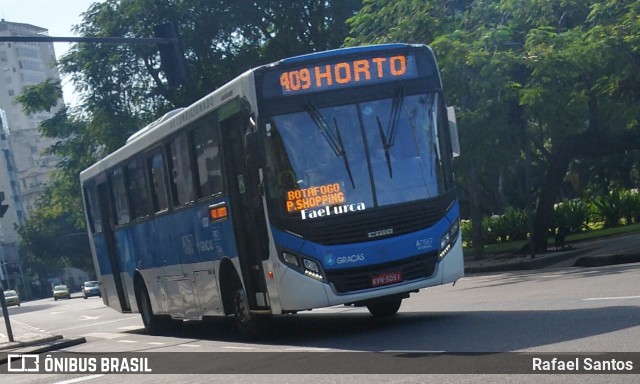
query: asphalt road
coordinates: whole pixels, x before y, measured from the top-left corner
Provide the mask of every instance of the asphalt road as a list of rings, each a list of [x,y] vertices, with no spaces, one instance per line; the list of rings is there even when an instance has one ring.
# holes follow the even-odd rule
[[[236,335],[231,320],[223,319],[202,323],[186,323],[170,336],[151,336],[144,334],[139,316],[120,314],[103,306],[100,299],[44,300],[26,303],[21,308],[9,308],[15,333],[29,331],[85,337],[88,342],[69,348],[65,351],[90,353],[163,351],[172,353],[185,370],[189,366],[188,352],[378,352],[382,351],[501,352],[563,353],[568,352],[640,352],[640,267],[640,263],[593,268],[576,268],[467,276],[456,284],[424,290],[404,302],[397,316],[384,320],[373,319],[364,308],[336,307],[274,318],[269,336],[258,342],[245,342]],[[286,383],[357,383],[367,380],[383,383],[412,383],[425,382],[454,383],[503,382],[624,383],[637,382],[638,375],[499,375],[497,371],[495,375],[338,375],[334,374],[306,375],[257,374],[251,375],[136,375],[135,380],[140,383],[201,382]],[[77,374],[73,375],[52,374],[48,375],[12,375],[12,383],[67,383],[83,381],[90,383],[111,383],[131,380],[135,376]],[[636,364],[640,367],[640,353]],[[186,356],[188,361],[180,362]]]

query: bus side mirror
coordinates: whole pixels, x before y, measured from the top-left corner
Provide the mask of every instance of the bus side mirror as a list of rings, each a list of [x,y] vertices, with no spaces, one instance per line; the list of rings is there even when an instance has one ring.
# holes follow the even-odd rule
[[[452,155],[454,158],[460,156],[460,146],[457,126],[455,110],[453,106],[448,106],[450,107],[446,107],[449,129],[450,137],[451,139]]]

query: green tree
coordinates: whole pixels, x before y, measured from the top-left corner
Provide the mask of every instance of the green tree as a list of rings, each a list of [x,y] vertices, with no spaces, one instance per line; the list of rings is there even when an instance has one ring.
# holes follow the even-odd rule
[[[546,250],[546,240],[555,204],[571,159],[610,155],[638,148],[637,116],[638,104],[638,2],[558,0],[428,1],[409,1],[366,0],[362,9],[350,22],[352,32],[347,44],[399,41],[429,43],[436,52],[441,68],[448,101],[457,107],[463,155],[458,163],[459,180],[472,205],[472,219],[477,220],[479,215],[499,210],[507,180],[523,195],[535,193],[537,197],[534,236],[538,251]],[[525,188],[524,176],[527,165],[531,170],[531,191]],[[508,194],[512,204],[523,198]]]
[[[26,221],[25,225],[18,228],[27,267],[40,272],[47,271],[57,273],[57,269],[67,266],[72,266],[89,271],[93,269],[90,251],[84,221],[83,208],[78,181],[78,173],[94,161],[97,150],[96,144],[87,135],[86,125],[80,120],[73,118],[65,107],[57,106],[62,96],[60,83],[49,80],[41,84],[25,88],[17,98],[25,111],[30,114],[58,109],[52,118],[45,121],[39,127],[41,134],[53,138],[65,137],[48,149],[46,153],[54,155],[59,159],[58,168],[51,177],[51,181],[36,204],[36,208]]]
[[[500,180],[510,167],[518,167],[518,161],[504,162],[505,158],[517,159],[522,142],[510,123],[518,106],[515,79],[521,64],[517,59],[521,45],[512,43],[518,38],[509,28],[490,21],[502,21],[497,2],[449,1],[372,1],[365,1],[362,11],[349,21],[353,31],[346,44],[380,43],[394,41],[413,43],[428,43],[434,48],[442,74],[447,104],[455,105],[460,124],[461,147],[463,155],[456,160],[459,184],[465,197],[470,202],[472,222],[481,223],[484,215],[501,211],[502,205],[499,189]],[[484,238],[481,225],[473,225],[472,230],[472,240],[477,257],[481,257],[484,243]]]
[[[80,97],[79,105],[74,108],[58,104],[61,96],[61,84],[51,81],[25,88],[18,99],[26,112],[56,111],[54,117],[41,123],[39,129],[44,136],[58,139],[48,152],[60,158],[57,171],[34,212],[19,231],[24,249],[35,269],[42,269],[48,262],[52,266],[72,265],[84,269],[91,269],[91,259],[86,242],[83,207],[78,178],[80,172],[99,159],[119,148],[131,134],[169,110],[186,105],[211,92],[247,69],[292,55],[340,47],[348,31],[345,20],[353,15],[362,3],[358,0],[327,1],[309,0],[295,2],[270,0],[249,1],[175,0],[108,0],[94,3],[83,15],[83,22],[75,28],[79,35],[85,37],[154,37],[153,26],[171,22],[178,30],[189,74],[189,82],[177,88],[169,86],[160,65],[158,47],[154,45],[135,44],[77,43],[61,61],[60,72],[70,77]]]
[[[153,27],[170,22],[176,27],[182,45],[190,81],[178,88],[169,87],[160,65],[158,47],[154,45],[75,43],[70,53],[61,60],[61,73],[70,75],[78,92],[82,95],[82,108],[88,115],[97,142],[105,146],[105,152],[111,152],[123,144],[127,137],[153,119],[174,108],[185,106],[211,92],[234,77],[251,68],[292,55],[339,47],[348,32],[344,21],[360,7],[360,0],[330,1],[309,0],[296,2],[269,0],[254,1],[166,0],[108,0],[93,4],[83,15],[83,22],[74,28],[79,35],[87,37],[153,37]]]
[[[547,149],[545,179],[540,191],[535,226],[536,248],[541,251],[546,249],[546,235],[553,212],[553,207],[562,186],[562,182],[571,161],[577,158],[594,158],[619,154],[627,151],[640,149],[640,133],[637,120],[639,80],[637,63],[640,58],[637,45],[640,22],[637,17],[640,2],[590,1],[588,9],[575,3],[570,10],[574,11],[561,26],[549,26],[530,31],[527,46],[530,56],[537,58],[529,63],[532,73],[528,87],[522,93],[521,103],[528,109],[530,121],[538,122],[536,127],[541,134],[537,147]]]

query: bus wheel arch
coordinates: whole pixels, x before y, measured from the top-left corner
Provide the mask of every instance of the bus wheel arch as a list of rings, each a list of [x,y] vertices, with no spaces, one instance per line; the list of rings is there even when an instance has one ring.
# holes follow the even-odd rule
[[[225,258],[220,261],[219,273],[220,293],[223,304],[224,314],[229,315],[235,313],[234,302],[234,294],[239,289],[243,289],[243,285],[233,264],[228,258]]]

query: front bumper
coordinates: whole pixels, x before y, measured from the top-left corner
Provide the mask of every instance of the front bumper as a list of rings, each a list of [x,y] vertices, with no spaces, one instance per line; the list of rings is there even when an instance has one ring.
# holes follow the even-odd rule
[[[84,292],[84,296],[87,297],[91,297],[96,296],[101,297],[101,291],[99,290],[87,290],[85,291]]]
[[[361,289],[345,292],[338,292],[335,286],[312,279],[281,264],[276,270],[280,285],[290,287],[289,289],[280,291],[279,301],[283,312],[303,310],[372,300],[380,297],[396,295],[416,291],[423,288],[454,282],[464,275],[464,268],[461,237],[459,236],[449,253],[443,258],[433,264],[427,263],[429,268],[408,280],[395,284],[387,285],[375,288]],[[304,295],[298,294],[304,291]]]
[[[20,306],[20,300],[18,299],[9,299],[5,298],[5,300],[7,307],[12,306]]]

